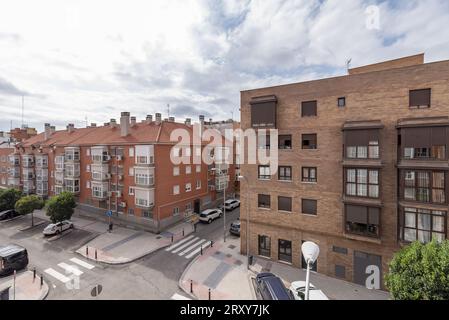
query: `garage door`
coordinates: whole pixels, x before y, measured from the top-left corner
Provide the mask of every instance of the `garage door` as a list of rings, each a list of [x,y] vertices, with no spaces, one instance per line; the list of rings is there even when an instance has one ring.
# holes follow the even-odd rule
[[[361,285],[366,286],[366,281],[369,276],[373,274],[373,269],[367,267],[372,266],[377,266],[379,273],[379,280],[381,283],[382,275],[382,265],[381,256],[369,254],[364,252],[354,251],[354,282]]]

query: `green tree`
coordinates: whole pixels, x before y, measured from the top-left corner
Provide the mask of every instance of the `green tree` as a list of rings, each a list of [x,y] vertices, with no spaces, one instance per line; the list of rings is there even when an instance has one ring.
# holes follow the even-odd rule
[[[0,194],[0,211],[10,210],[15,208],[15,204],[22,196],[22,192],[16,189],[6,189],[8,190],[3,190]]]
[[[45,203],[44,200],[39,197],[35,195],[30,195],[20,198],[15,204],[15,209],[18,213],[22,215],[26,215],[31,213],[32,222],[32,226],[34,226],[34,218],[33,214],[34,210],[38,210],[43,208]]]
[[[449,241],[439,243],[435,240],[427,244],[416,242],[404,248],[395,255],[389,266],[390,268],[389,272],[386,276],[386,284],[394,300],[449,300]]]
[[[70,219],[74,212],[76,205],[75,199],[73,194],[69,192],[63,192],[58,195],[53,197],[47,201],[46,210],[46,215],[49,216],[52,222],[55,223]]]

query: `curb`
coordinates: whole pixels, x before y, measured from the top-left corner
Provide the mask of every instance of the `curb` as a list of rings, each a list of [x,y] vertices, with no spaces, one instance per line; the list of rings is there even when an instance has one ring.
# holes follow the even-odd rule
[[[17,220],[24,217],[25,216],[20,215],[15,217],[14,217],[10,219],[0,221],[0,224],[6,224],[13,221]]]
[[[35,228],[47,222],[45,221],[40,221],[42,222],[35,223],[34,226],[30,226],[20,229],[17,230],[22,232],[30,230]]]

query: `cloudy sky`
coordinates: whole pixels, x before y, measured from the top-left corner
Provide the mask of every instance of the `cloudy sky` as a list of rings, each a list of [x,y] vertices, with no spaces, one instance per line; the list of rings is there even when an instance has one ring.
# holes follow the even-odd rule
[[[216,119],[239,118],[239,91],[247,89],[345,74],[347,59],[352,58],[352,67],[388,59],[425,52],[427,62],[449,59],[449,0],[370,1],[356,0],[209,0],[150,0],[72,0],[0,0],[0,130],[9,130],[10,125],[20,126],[22,95],[25,102],[24,122],[42,131],[44,122],[49,122],[61,128],[70,122],[82,127],[87,121],[100,123],[119,117],[121,111],[129,111],[141,120],[147,114],[160,112],[166,117],[168,103],[172,114],[181,120],[188,116],[197,119],[199,114]]]

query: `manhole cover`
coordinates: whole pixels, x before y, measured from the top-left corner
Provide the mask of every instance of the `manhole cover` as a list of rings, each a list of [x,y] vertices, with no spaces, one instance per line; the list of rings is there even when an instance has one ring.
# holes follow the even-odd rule
[[[230,249],[234,249],[237,247],[234,245],[229,245],[228,248]]]
[[[231,258],[232,256],[232,254],[226,254],[226,257]]]
[[[98,285],[94,287],[91,291],[91,296],[94,297],[99,296],[102,291],[102,285]]]

